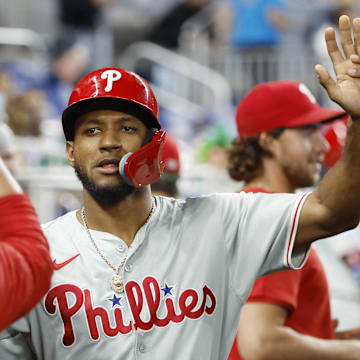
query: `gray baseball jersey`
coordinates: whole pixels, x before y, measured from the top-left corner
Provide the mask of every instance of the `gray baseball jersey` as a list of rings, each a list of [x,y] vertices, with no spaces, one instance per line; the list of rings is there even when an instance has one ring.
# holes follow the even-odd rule
[[[114,272],[103,260],[92,244],[85,229],[77,219],[73,211],[43,226],[49,242],[55,269],[50,289],[42,301],[30,313],[3,332],[0,344],[0,358],[8,360],[32,358],[51,360],[84,359],[111,359],[115,360],[136,359],[180,359],[213,360],[226,359],[234,339],[240,311],[257,277],[280,269],[300,267],[307,256],[303,253],[294,254],[292,250],[300,211],[306,195],[302,194],[216,194],[184,200],[156,197],[156,209],[149,221],[138,231],[130,248],[119,238],[111,234],[90,230],[97,245],[112,264],[120,264],[123,258],[128,256],[120,273],[124,279],[124,292],[116,293],[111,289],[110,282]]]

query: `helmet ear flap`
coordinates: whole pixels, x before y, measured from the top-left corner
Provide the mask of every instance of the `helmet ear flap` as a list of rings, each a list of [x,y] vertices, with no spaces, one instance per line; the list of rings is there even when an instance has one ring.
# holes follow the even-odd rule
[[[138,150],[133,153],[128,153],[124,155],[119,164],[119,172],[126,183],[137,188],[140,188],[153,183],[159,179],[163,171],[165,164],[162,158],[162,151],[166,138],[166,134],[164,130],[158,130],[153,128],[148,130],[150,132],[145,140],[150,139],[147,144],[144,145]]]
[[[153,138],[155,134],[158,130],[157,128],[152,128],[148,129],[145,139],[142,145],[143,146],[147,145]]]

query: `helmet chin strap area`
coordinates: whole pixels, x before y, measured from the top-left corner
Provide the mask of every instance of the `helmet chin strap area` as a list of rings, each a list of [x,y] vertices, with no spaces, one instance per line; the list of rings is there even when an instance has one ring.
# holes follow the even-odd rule
[[[140,188],[150,184],[158,180],[162,173],[165,165],[162,159],[162,149],[166,139],[166,135],[165,131],[152,128],[148,130],[147,135],[141,148],[135,152],[125,154],[122,158],[119,164],[119,172],[126,183],[137,188]]]

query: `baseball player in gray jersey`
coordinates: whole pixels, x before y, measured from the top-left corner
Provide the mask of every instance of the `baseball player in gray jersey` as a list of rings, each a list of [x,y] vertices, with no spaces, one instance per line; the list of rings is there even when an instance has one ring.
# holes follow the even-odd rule
[[[320,79],[330,94],[353,118],[349,125],[347,144],[342,158],[326,176],[317,190],[308,194],[217,194],[181,200],[151,195],[150,184],[158,179],[162,171],[161,152],[165,136],[159,121],[156,99],[147,83],[134,73],[118,68],[101,69],[88,74],[76,85],[62,119],[65,136],[68,162],[75,170],[83,185],[84,203],[82,209],[66,214],[42,227],[49,241],[55,270],[50,289],[37,307],[1,334],[0,359],[43,359],[50,360],[87,359],[194,359],[211,360],[226,359],[235,335],[240,310],[258,276],[282,269],[302,267],[310,244],[317,239],[330,236],[355,226],[359,223],[360,131],[360,86],[346,74],[352,63],[348,58],[353,50],[346,46],[346,58],[340,59],[339,51],[334,44],[333,30],[327,30],[327,41],[339,78],[337,84],[330,80],[324,68],[317,68]],[[351,37],[347,19],[341,18],[340,27],[343,39]],[[354,34],[360,37],[360,19],[358,19]],[[359,359],[360,349],[355,349]]]

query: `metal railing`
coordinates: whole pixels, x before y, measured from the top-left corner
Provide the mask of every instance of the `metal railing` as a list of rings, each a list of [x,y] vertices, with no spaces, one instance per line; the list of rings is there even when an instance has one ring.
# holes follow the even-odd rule
[[[317,98],[321,98],[325,95],[317,80],[314,70],[314,65],[319,61],[312,52],[307,49],[300,36],[292,38],[292,42],[273,48],[235,49],[228,43],[213,48],[206,30],[215,23],[219,11],[218,4],[212,3],[186,21],[182,25],[179,37],[179,53],[193,60],[211,68],[225,77],[232,88],[234,99],[239,99],[256,85],[264,81],[287,80],[295,80],[305,83],[312,91]],[[302,17],[306,16],[304,10],[308,8],[305,4],[305,0],[293,3],[289,10],[289,15],[296,16],[300,12]],[[323,7],[320,0],[315,6],[319,8]]]
[[[317,63],[317,59],[311,54],[307,52],[299,54],[288,53],[279,49],[274,49],[273,51],[260,49],[249,52],[239,50],[237,51],[229,49],[225,52],[219,54],[212,52],[207,60],[208,66],[220,73],[227,79],[231,86],[235,97],[239,99],[256,85],[262,82],[268,81],[285,80],[293,80],[305,83],[312,91],[316,97],[320,97],[324,94],[319,84],[313,67]]]
[[[0,60],[3,61],[16,60],[16,55],[20,53],[20,51],[23,56],[24,50],[34,59],[42,59],[46,58],[46,45],[44,39],[37,33],[29,29],[21,28],[0,27],[0,45],[5,47],[0,54]]]
[[[150,64],[151,72],[149,81],[158,99],[160,105],[166,109],[181,116],[188,116],[197,117],[204,113],[208,113],[218,108],[229,105],[232,97],[232,91],[226,79],[221,75],[215,71],[184,56],[153,43],[149,42],[136,42],[128,47],[123,53],[118,62],[119,66],[124,67],[130,70],[136,70],[144,60]]]

